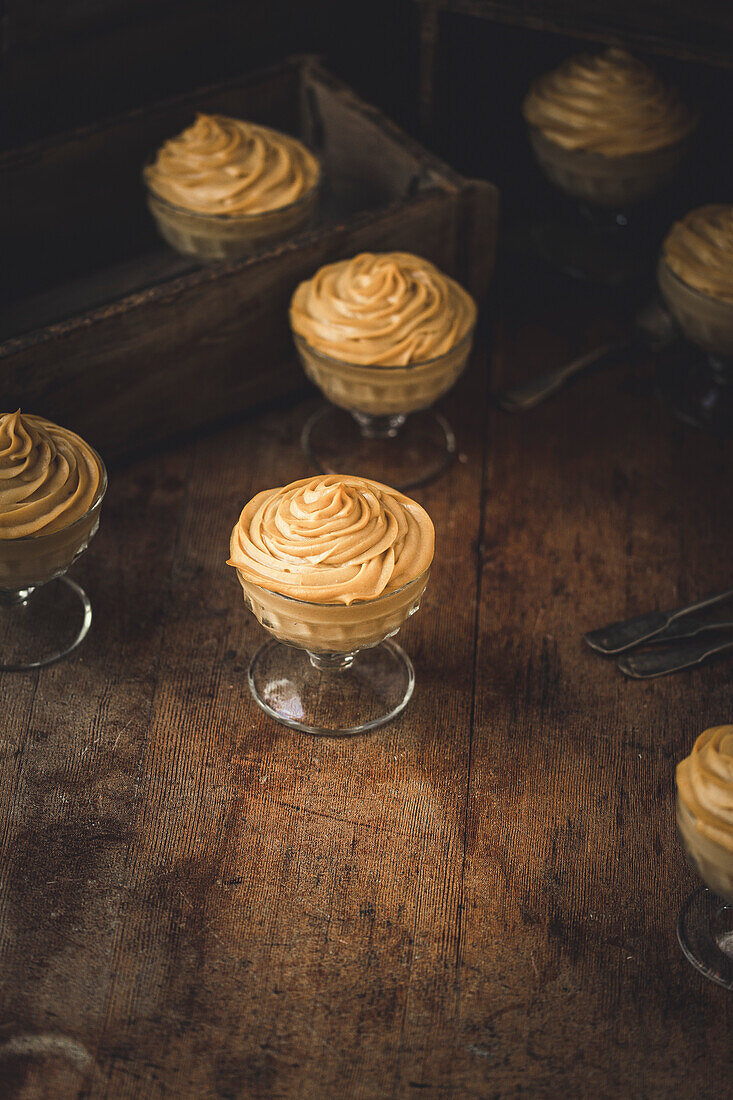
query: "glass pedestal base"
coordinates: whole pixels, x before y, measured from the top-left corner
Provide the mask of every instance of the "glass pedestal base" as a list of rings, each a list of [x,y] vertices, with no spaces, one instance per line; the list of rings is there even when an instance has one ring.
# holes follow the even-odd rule
[[[675,354],[664,357],[659,363],[656,376],[657,391],[674,416],[685,424],[723,436],[733,436],[733,364],[709,355],[688,344],[675,348]]]
[[[533,225],[535,247],[544,260],[559,271],[574,278],[609,286],[617,286],[638,282],[646,271],[653,270],[653,260],[659,245],[655,238],[651,242],[641,229],[636,218],[631,225],[624,213],[582,207],[579,211],[568,210],[566,217],[558,217]]]
[[[353,474],[383,483],[402,491],[417,487],[437,478],[454,460],[456,449],[455,435],[447,421],[433,410],[422,410],[406,416],[401,414],[378,417],[360,413],[350,413],[335,406],[326,405],[311,416],[304,426],[301,437],[303,450],[314,467],[322,473]]]
[[[677,928],[678,941],[688,961],[704,976],[727,989],[733,989],[733,908],[706,888],[702,887],[691,893],[684,903],[678,919]]]
[[[92,611],[88,596],[77,583],[66,576],[60,576],[39,587],[14,591],[0,590],[0,671],[25,671],[45,666],[67,655],[85,638],[91,624]]]
[[[414,671],[411,661],[396,643],[388,639],[376,646],[348,654],[315,654],[271,640],[261,647],[253,657],[248,674],[249,686],[255,700],[265,713],[280,723],[307,733],[337,737],[353,735],[373,729],[395,718],[406,707],[414,688]]]

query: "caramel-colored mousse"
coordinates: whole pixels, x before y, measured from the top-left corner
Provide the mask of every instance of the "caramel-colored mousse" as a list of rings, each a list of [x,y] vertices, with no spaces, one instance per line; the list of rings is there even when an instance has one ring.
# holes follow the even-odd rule
[[[523,112],[526,122],[563,149],[598,153],[610,158],[650,152],[681,142],[693,130],[696,120],[674,91],[663,84],[652,70],[623,50],[612,48],[599,55],[582,54],[569,58],[556,69],[536,79],[524,101]]]
[[[282,642],[315,652],[348,653],[375,644],[396,633],[406,618],[418,608],[434,553],[434,527],[424,508],[398,491],[377,482],[353,476],[320,475],[261,492],[245,506],[232,532],[228,564],[235,567],[248,605],[261,623]]]
[[[669,268],[686,284],[701,293],[721,301],[733,303],[733,205],[711,204],[693,210],[671,227],[663,243],[662,256]]]
[[[42,583],[65,571],[73,560],[86,546],[97,529],[101,502],[106,486],[106,472],[99,456],[80,436],[38,416],[17,412],[0,414],[0,588],[13,591]]]
[[[158,152],[153,164],[145,169],[146,182],[155,195],[173,205],[198,214],[234,217],[263,214],[293,204],[312,191],[318,182],[320,171],[317,160],[302,143],[271,128],[220,115],[198,114],[196,121],[179,135],[167,141]]]
[[[658,270],[659,287],[666,303],[688,340],[715,356],[733,358],[733,205],[714,204],[695,209],[672,226],[663,243]]]
[[[306,372],[333,403],[345,408],[378,415],[409,412],[429,406],[452,386],[468,360],[477,312],[473,298],[455,281],[426,260],[404,251],[378,254],[362,253],[351,259],[323,266],[315,275],[298,286],[291,302],[290,321]]]
[[[724,725],[707,729],[697,739],[690,755],[679,763],[676,770],[678,827],[689,858],[708,887],[719,896],[733,903],[733,725]]]

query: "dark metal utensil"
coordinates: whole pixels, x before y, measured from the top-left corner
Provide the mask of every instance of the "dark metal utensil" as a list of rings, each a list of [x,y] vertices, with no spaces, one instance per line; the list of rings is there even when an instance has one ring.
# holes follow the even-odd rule
[[[642,644],[657,638],[673,624],[687,616],[722,603],[733,598],[733,587],[694,603],[664,612],[655,612],[625,621],[616,622],[602,628],[586,633],[583,638],[593,650],[607,656],[617,655]],[[667,638],[676,636],[667,634]]]
[[[619,352],[631,346],[633,341],[631,337],[627,337],[608,342],[597,347],[560,367],[536,377],[528,383],[513,390],[500,393],[497,398],[499,406],[506,411],[512,412],[525,411],[535,407],[564,386],[567,381],[583,372],[593,365],[599,363],[614,352]]]
[[[686,616],[674,622],[660,633],[644,641],[644,646],[666,645],[673,641],[681,641],[697,637],[703,634],[719,632],[728,632],[733,634],[733,621],[708,621],[696,619],[690,619]]]
[[[497,402],[503,410],[513,412],[526,411],[535,407],[560,389],[570,380],[606,359],[610,360],[614,354],[640,345],[657,350],[672,342],[676,331],[674,322],[659,300],[654,300],[638,312],[630,329],[615,339],[604,343],[558,368],[542,374],[524,385],[497,395]]]
[[[697,666],[713,657],[733,650],[733,639],[729,635],[725,640],[696,639],[683,641],[666,649],[651,649],[635,652],[620,658],[617,662],[617,666],[622,673],[628,677],[639,679],[650,679]]]

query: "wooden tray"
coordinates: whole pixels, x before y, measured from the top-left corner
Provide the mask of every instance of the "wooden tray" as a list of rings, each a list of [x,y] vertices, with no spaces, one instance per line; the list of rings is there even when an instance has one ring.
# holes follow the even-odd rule
[[[310,57],[296,57],[266,71],[165,101],[50,141],[13,151],[0,158],[0,222],[11,278],[0,320],[3,405],[43,414],[79,431],[109,457],[133,452],[291,392],[304,383],[293,353],[287,321],[287,306],[295,285],[322,264],[364,250],[407,249],[425,256],[465,283],[480,300],[488,289],[495,256],[498,192],[491,183],[464,179],[413,141]],[[145,204],[139,169],[157,145],[189,123],[198,109],[247,117],[299,135],[321,156],[327,181],[316,228],[240,262],[201,268],[178,256],[159,242]]]

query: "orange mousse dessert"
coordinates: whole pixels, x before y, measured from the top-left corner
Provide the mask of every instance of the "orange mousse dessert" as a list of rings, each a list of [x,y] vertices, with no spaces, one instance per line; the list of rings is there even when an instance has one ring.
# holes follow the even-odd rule
[[[707,886],[714,893],[733,905],[733,725],[725,725],[707,729],[697,738],[690,755],[679,763],[676,773],[677,795],[677,824],[688,858]]]
[[[475,302],[465,289],[427,260],[403,251],[377,254],[365,253],[323,267],[297,287],[290,306],[290,323],[305,372],[332,403],[348,410],[378,416],[411,412],[430,406],[453,385],[468,361],[477,314]]]
[[[658,270],[659,286],[666,303],[688,339],[713,355],[729,358],[733,357],[733,205],[711,204],[693,210],[673,225],[664,239]]]
[[[397,633],[405,619],[417,609],[427,582],[434,551],[434,527],[422,506],[390,487],[355,476],[321,475],[258,493],[244,508],[231,534],[229,562],[237,571],[246,602],[263,626],[282,642],[313,652],[348,653],[372,646]]]
[[[79,435],[38,416],[17,412],[0,414],[0,589],[13,591],[36,586],[64,572],[78,554],[84,550],[97,530],[101,505],[107,482],[104,465],[96,452]]]
[[[650,68],[624,50],[611,47],[599,55],[581,54],[567,59],[558,68],[535,79],[523,103],[523,113],[537,159],[550,180],[572,196],[601,205],[622,205],[642,200],[660,187],[677,167],[685,142],[698,121],[672,88],[667,87]]]
[[[255,245],[284,238],[304,227],[315,207],[321,175],[318,160],[299,140],[270,128],[221,115],[199,114],[191,126],[165,143],[144,171],[150,207],[162,236],[179,251],[203,260],[232,259],[244,254]]]

